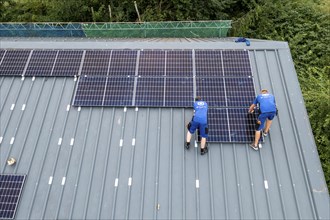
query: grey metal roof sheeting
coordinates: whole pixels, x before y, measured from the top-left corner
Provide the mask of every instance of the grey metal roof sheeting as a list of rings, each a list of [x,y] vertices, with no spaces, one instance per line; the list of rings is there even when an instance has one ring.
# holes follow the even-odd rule
[[[188,151],[184,149],[186,131],[185,125],[192,117],[192,108],[128,108],[86,107],[80,108],[71,106],[72,97],[76,83],[73,78],[55,77],[24,77],[0,77],[0,98],[1,173],[28,174],[16,216],[17,219],[329,219],[329,195],[290,52],[286,42],[252,41],[250,47],[238,43],[213,40],[181,43],[177,41],[171,43],[159,40],[157,44],[146,41],[134,47],[160,49],[177,48],[248,49],[249,53],[257,92],[262,88],[268,88],[276,97],[279,110],[279,115],[274,121],[269,135],[261,150],[257,152],[249,148],[248,144],[209,144],[209,154],[201,156],[197,148],[192,148]],[[120,42],[110,43],[106,41],[88,42],[78,40],[55,42],[41,42],[25,40],[5,40],[1,41],[1,48],[77,48],[92,48],[125,47],[137,42]],[[14,166],[8,166],[5,161],[10,157],[16,158],[17,162]]]

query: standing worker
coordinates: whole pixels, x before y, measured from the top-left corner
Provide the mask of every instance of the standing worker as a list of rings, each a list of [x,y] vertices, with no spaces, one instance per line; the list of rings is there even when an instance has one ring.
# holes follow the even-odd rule
[[[276,114],[276,106],[275,97],[271,94],[269,93],[267,89],[262,89],[260,94],[258,95],[249,109],[249,113],[250,113],[254,112],[254,108],[259,104],[260,114],[258,117],[258,122],[259,126],[257,130],[255,132],[255,138],[254,143],[250,144],[250,145],[254,150],[258,150],[258,144],[261,134],[262,129],[264,134],[262,135],[267,136],[271,125],[274,118]]]
[[[198,96],[195,98],[194,107],[194,115],[191,121],[187,126],[188,130],[186,139],[186,143],[185,145],[186,149],[189,149],[190,145],[191,136],[195,133],[196,129],[199,129],[201,138],[201,155],[203,155],[208,152],[208,149],[206,145],[206,139],[208,136],[207,115],[208,109],[208,105],[204,100],[203,102],[201,98],[202,97]]]

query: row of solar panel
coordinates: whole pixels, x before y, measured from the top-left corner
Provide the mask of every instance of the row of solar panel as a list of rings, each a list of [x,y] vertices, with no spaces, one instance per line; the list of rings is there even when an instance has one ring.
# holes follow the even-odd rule
[[[22,190],[25,180],[26,176],[24,175],[1,174],[0,177],[0,219],[13,219],[15,215],[18,204],[21,194]]]
[[[74,98],[73,105],[78,106],[132,106],[165,107],[191,107],[194,99],[194,79],[196,83],[196,94],[204,98],[211,107],[245,107],[250,105],[255,96],[253,78],[201,78],[183,77],[179,78],[175,77],[80,77],[77,86]]]
[[[237,77],[247,77],[252,75],[249,58],[248,51],[238,50],[0,50],[0,75],[13,76],[68,76],[87,75],[120,76],[133,75],[150,76],[193,76],[194,72],[196,76],[205,76],[216,77],[220,76]]]

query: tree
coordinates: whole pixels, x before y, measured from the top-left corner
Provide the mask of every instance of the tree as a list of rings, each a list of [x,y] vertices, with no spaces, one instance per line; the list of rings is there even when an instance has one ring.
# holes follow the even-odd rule
[[[314,1],[310,0],[301,1],[297,0],[279,0],[275,1],[269,1],[262,5],[258,5],[246,15],[236,20],[233,32],[235,36],[244,36],[253,38],[288,41],[290,47],[305,101],[311,124],[317,146],[328,186],[330,189],[330,111],[329,76],[330,64],[329,60],[330,48],[328,45],[330,41],[330,32],[328,22],[330,18],[329,14],[322,11],[318,5]]]

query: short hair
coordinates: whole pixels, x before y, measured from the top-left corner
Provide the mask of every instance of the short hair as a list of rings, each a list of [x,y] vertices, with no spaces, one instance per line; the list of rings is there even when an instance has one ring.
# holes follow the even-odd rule
[[[195,101],[201,101],[202,100],[201,96],[196,96]]]
[[[268,93],[268,90],[267,89],[263,89],[262,88],[261,93]]]

